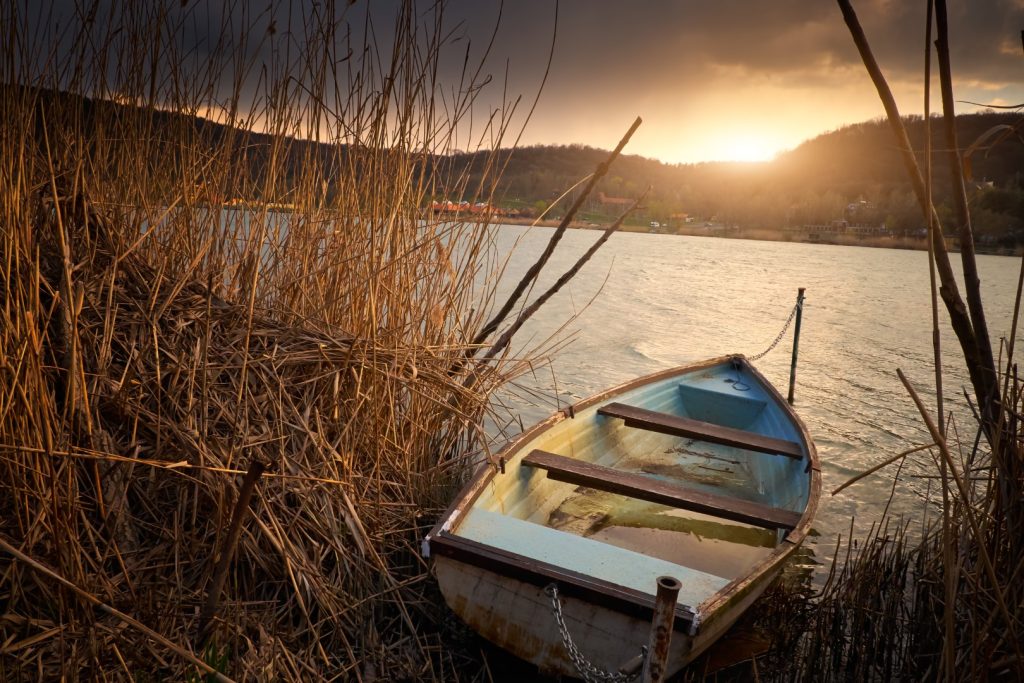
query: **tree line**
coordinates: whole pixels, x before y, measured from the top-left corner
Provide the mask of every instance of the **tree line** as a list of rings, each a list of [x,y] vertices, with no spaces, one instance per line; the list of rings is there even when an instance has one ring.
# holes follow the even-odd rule
[[[809,140],[767,163],[715,162],[692,164],[668,164],[634,155],[622,155],[596,190],[612,197],[635,197],[649,185],[652,189],[638,220],[668,223],[682,215],[750,228],[777,229],[839,220],[884,225],[894,234],[912,235],[924,228],[917,203],[905,175],[891,134],[885,122],[879,119],[842,127]],[[982,242],[1007,243],[1024,242],[1024,138],[1014,133],[994,146],[980,147],[967,157],[975,233]],[[600,163],[606,152],[582,145],[520,147],[509,154],[494,203],[530,212],[543,209]],[[1021,126],[1020,114],[988,111],[957,117],[958,136],[964,152],[990,129]],[[934,194],[940,217],[951,213],[949,170],[944,164],[944,145],[937,122],[931,124],[934,159]],[[926,126],[922,116],[910,116],[905,119],[913,148],[923,162]],[[455,159],[451,169],[468,175],[470,188],[483,155],[464,154]],[[589,207],[594,216],[614,213],[614,207],[603,207],[596,197]]]
[[[924,226],[910,185],[905,176],[891,133],[882,119],[849,125],[818,136],[768,162],[709,162],[693,164],[669,164],[635,155],[621,155],[597,188],[582,217],[597,221],[609,219],[621,209],[615,204],[602,205],[599,196],[634,198],[650,185],[651,191],[633,221],[679,225],[683,215],[702,223],[706,221],[755,229],[782,229],[839,220],[880,225],[897,235],[918,235]],[[608,156],[606,151],[581,144],[520,147],[491,156],[485,151],[444,156],[414,150],[421,181],[428,186],[462,189],[462,197],[435,195],[433,200],[484,201],[533,216],[544,210]],[[288,202],[292,190],[312,161],[324,168],[360,167],[362,156],[359,145],[333,145],[295,138],[277,138],[283,176],[271,184],[265,178],[274,138],[249,130],[242,132],[209,120],[173,112],[152,112],[162,128],[187,129],[197,146],[206,147],[228,145],[247,161],[227,185],[203,189],[202,195],[220,200]],[[997,128],[1011,133],[996,144],[977,148],[967,158],[973,226],[979,243],[1024,244],[1024,140],[1021,114],[987,111],[957,117],[958,138],[964,151],[987,132]],[[944,145],[937,122],[933,122],[934,196],[940,219],[952,216],[949,173],[942,160]],[[920,115],[905,118],[913,149],[923,158],[926,124]],[[123,104],[84,99],[85,117],[101,119],[112,109],[132,109]],[[477,188],[494,186],[481,182],[496,157],[503,165],[500,181],[488,196],[482,196]],[[39,98],[39,107],[56,106],[62,98],[79,97],[50,91]],[[174,166],[177,152],[155,145],[149,152]],[[339,190],[327,179],[322,197],[327,201]],[[173,184],[164,189],[171,203],[181,188]],[[557,218],[569,200],[553,206],[548,216]]]

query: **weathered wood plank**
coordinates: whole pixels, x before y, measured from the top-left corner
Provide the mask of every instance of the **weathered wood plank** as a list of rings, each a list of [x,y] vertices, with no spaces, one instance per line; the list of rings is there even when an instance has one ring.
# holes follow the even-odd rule
[[[540,450],[533,450],[523,458],[522,464],[546,470],[549,478],[678,508],[690,510],[722,518],[770,529],[794,529],[801,518],[801,513],[752,502],[683,488],[646,475],[625,472]]]
[[[609,403],[597,410],[600,415],[624,419],[627,426],[729,446],[771,454],[777,454],[796,459],[802,459],[803,455],[801,447],[798,443],[766,436],[752,432],[723,426],[618,403]]]
[[[649,622],[653,613],[654,595],[649,595],[561,567],[513,553],[446,532],[442,532],[429,539],[431,553],[441,555],[520,581],[543,587],[553,582],[557,583],[561,593],[568,595],[633,616]],[[676,629],[694,636],[694,609],[688,605],[676,604]]]

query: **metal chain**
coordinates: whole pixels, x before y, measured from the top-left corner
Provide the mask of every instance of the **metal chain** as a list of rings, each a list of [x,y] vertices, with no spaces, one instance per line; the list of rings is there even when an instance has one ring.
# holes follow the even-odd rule
[[[780,342],[784,336],[802,305],[801,303],[794,304],[794,306],[782,329],[774,340],[767,349],[759,354],[749,357],[748,360],[752,362],[760,359],[773,350]]]
[[[631,674],[613,673],[600,668],[591,663],[578,648],[572,639],[564,619],[558,593],[557,585],[553,583],[544,588],[544,592],[550,597],[554,616],[560,632],[564,647],[577,671],[587,683],[625,683],[635,680],[640,674],[639,670]]]

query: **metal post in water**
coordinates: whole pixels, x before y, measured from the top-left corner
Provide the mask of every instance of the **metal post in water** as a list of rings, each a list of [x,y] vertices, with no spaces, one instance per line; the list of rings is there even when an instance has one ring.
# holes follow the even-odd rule
[[[789,387],[787,400],[791,406],[794,402],[794,393],[796,372],[798,356],[798,349],[801,326],[802,308],[804,300],[804,296],[805,288],[801,286],[798,290],[797,305],[795,323]]]
[[[657,579],[657,589],[654,613],[649,640],[648,653],[644,666],[642,679],[643,683],[660,683],[665,679],[666,667],[674,624],[676,603],[681,585],[680,581],[670,576],[662,576]]]

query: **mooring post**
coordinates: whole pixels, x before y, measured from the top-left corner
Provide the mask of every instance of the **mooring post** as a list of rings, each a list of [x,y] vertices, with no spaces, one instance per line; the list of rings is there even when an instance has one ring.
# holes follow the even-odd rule
[[[802,310],[804,299],[805,287],[798,288],[797,307],[795,319],[795,323],[789,387],[787,400],[791,406],[794,402],[795,381],[798,355],[798,349],[801,326]]]
[[[665,677],[667,661],[674,624],[676,602],[681,585],[680,581],[670,576],[661,576],[656,580],[657,586],[655,606],[648,646],[648,653],[644,666],[642,679],[643,683],[661,683]]]

